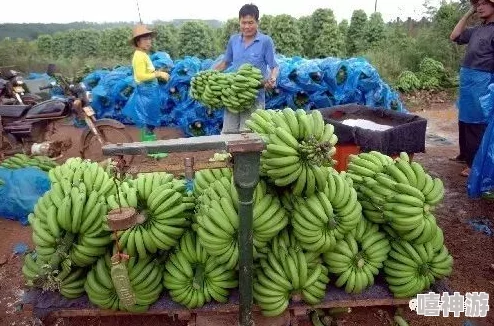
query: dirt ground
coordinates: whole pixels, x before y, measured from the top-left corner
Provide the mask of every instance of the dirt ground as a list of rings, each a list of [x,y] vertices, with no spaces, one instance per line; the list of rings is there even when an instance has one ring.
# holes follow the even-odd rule
[[[442,204],[436,211],[436,217],[445,234],[445,242],[454,259],[454,271],[448,282],[449,288],[462,294],[475,291],[494,294],[494,270],[491,266],[494,262],[494,238],[474,230],[467,222],[471,219],[484,218],[494,222],[494,202],[469,199],[466,193],[466,178],[459,175],[462,166],[447,159],[457,155],[457,121],[456,111],[451,100],[443,103],[433,103],[427,106],[425,110],[421,107],[415,108],[415,113],[428,119],[426,153],[415,154],[414,159],[420,163],[434,176],[438,176],[444,181],[446,189],[445,199]],[[23,283],[20,258],[12,254],[14,245],[22,242],[32,247],[30,227],[24,227],[17,222],[0,219],[0,325],[40,325],[38,321],[22,310],[21,299],[23,291]],[[83,318],[61,319],[57,321],[57,325],[136,325],[145,323],[147,325],[182,325],[165,317],[114,317],[110,318]],[[337,325],[360,325],[364,326],[391,325],[390,318],[394,312],[394,308],[378,307],[353,309],[352,313],[341,317]],[[467,319],[463,315],[459,318],[427,317],[418,316],[405,307],[405,315],[410,325],[430,326],[435,325],[463,325]],[[237,315],[198,316],[196,325],[215,326],[237,325]],[[256,325],[271,326],[288,325],[287,316],[276,319],[266,319],[255,315]],[[471,325],[481,326],[494,325],[494,312],[489,311],[487,318],[470,318]],[[171,155],[165,162],[170,163],[179,171],[182,167],[183,155]],[[78,139],[81,130],[63,126],[62,134],[71,136],[74,140]],[[172,138],[179,137],[181,133],[174,130],[159,130],[159,138]],[[195,158],[198,167],[206,163],[212,153],[203,153]],[[139,133],[130,127],[134,141]],[[68,154],[77,156],[77,148]]]

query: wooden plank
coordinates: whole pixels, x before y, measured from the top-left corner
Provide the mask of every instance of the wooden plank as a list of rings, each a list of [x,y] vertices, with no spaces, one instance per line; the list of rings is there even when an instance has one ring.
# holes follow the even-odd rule
[[[262,139],[253,133],[247,133],[245,134],[231,134],[185,138],[161,140],[146,142],[121,143],[117,144],[109,144],[102,147],[103,154],[108,156],[129,155],[144,155],[165,152],[190,152],[215,150],[236,151],[241,152],[246,151],[261,151],[264,146]]]
[[[200,315],[215,314],[223,314],[238,313],[239,309],[238,300],[238,291],[232,291],[229,302],[225,304],[213,302],[207,304],[200,308],[190,310],[172,301],[166,293],[146,312],[138,314],[120,311],[104,310],[100,309],[89,303],[87,295],[75,300],[68,300],[56,293],[44,294],[37,290],[31,290],[32,294],[28,292],[24,300],[25,306],[32,311],[35,316],[41,319],[54,320],[58,318],[70,317],[87,316],[98,317],[113,316],[146,315],[144,316],[158,315],[181,316],[186,318],[192,314]],[[355,295],[348,294],[342,289],[338,289],[331,285],[329,286],[324,300],[319,304],[311,307],[302,302],[291,302],[288,309],[294,311],[299,311],[311,308],[324,308],[388,306],[408,305],[409,299],[395,299],[384,284],[376,284],[365,292]],[[440,282],[434,287],[433,291],[440,292],[446,288]],[[260,307],[253,305],[253,311],[260,311]]]

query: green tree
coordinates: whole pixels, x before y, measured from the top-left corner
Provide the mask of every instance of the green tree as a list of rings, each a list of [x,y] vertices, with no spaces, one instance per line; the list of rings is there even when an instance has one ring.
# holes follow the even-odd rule
[[[51,35],[43,34],[38,37],[36,41],[37,43],[37,48],[39,53],[44,56],[51,56],[52,53],[53,39]]]
[[[342,48],[341,50],[342,54],[346,54],[347,52],[347,47],[346,43],[349,26],[348,20],[344,19],[338,24],[338,28],[340,32],[340,34],[343,40]]]
[[[215,49],[212,31],[207,25],[201,22],[193,21],[187,21],[179,29],[179,56],[196,56],[202,59],[211,57],[214,53]]]
[[[310,37],[308,41],[310,45],[310,50],[308,54],[311,57],[323,57],[333,55],[337,55],[342,52],[343,44],[343,40],[338,28],[337,22],[331,9],[320,9],[315,10],[311,16]],[[323,35],[328,34],[330,35]]]
[[[99,31],[86,29],[84,30],[76,30],[68,32],[71,40],[72,47],[71,52],[68,57],[81,57],[79,58],[96,57],[99,53],[99,48],[101,40]]]
[[[228,42],[231,36],[239,32],[240,29],[239,20],[235,18],[234,18],[227,20],[227,21],[220,31],[221,33],[221,48],[225,49]]]
[[[100,51],[100,55],[107,58],[126,59],[130,60],[132,56],[134,49],[129,43],[132,33],[131,27],[120,27],[116,28],[112,28],[102,31],[101,36]]]
[[[348,33],[349,25],[348,21],[347,19],[343,19],[338,25],[339,30],[342,36],[346,39],[347,33]]]
[[[277,51],[278,52],[287,56],[293,56],[300,55],[302,51],[302,40],[298,24],[296,19],[290,15],[282,14],[274,17],[271,24],[271,36],[275,44]]]
[[[341,56],[344,41],[338,27],[338,24],[331,9],[318,9],[312,14],[311,25],[311,57],[322,58],[330,56]]]
[[[370,47],[377,45],[378,43],[382,41],[385,35],[385,25],[381,13],[377,12],[371,14],[368,25],[366,39],[367,42]]]
[[[259,28],[262,33],[269,35],[271,35],[272,31],[271,26],[272,21],[274,17],[275,16],[269,15],[262,15],[259,22]]]
[[[311,17],[309,16],[303,16],[298,19],[298,23],[300,32],[302,39],[303,55],[307,57],[311,56],[312,52],[312,45],[310,41],[312,35],[311,34]]]
[[[367,14],[362,10],[355,10],[352,15],[348,31],[346,40],[347,52],[348,55],[354,55],[358,54],[367,49],[366,38],[368,22],[367,18]]]
[[[170,24],[161,24],[155,26],[154,29],[157,33],[156,38],[154,42],[154,49],[157,51],[164,51],[168,53],[172,58],[178,58],[178,42],[177,33],[178,33],[177,29],[174,25]]]

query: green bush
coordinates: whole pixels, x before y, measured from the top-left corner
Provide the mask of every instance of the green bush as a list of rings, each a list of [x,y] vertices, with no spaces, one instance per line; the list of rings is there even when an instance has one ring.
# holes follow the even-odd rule
[[[409,92],[414,91],[420,89],[421,85],[421,83],[418,77],[412,71],[406,70],[400,74],[400,75],[396,84],[396,88],[404,92]]]

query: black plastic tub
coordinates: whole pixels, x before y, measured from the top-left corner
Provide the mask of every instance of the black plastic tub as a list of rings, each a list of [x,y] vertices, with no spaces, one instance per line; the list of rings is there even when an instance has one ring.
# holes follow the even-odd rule
[[[414,153],[424,153],[427,123],[426,119],[416,115],[398,112],[382,108],[373,108],[360,105],[350,104],[319,109],[323,116],[326,122],[334,125],[339,144],[353,144],[359,146],[361,152],[378,151],[387,155],[395,155],[401,152]],[[350,119],[355,120],[350,124]]]

